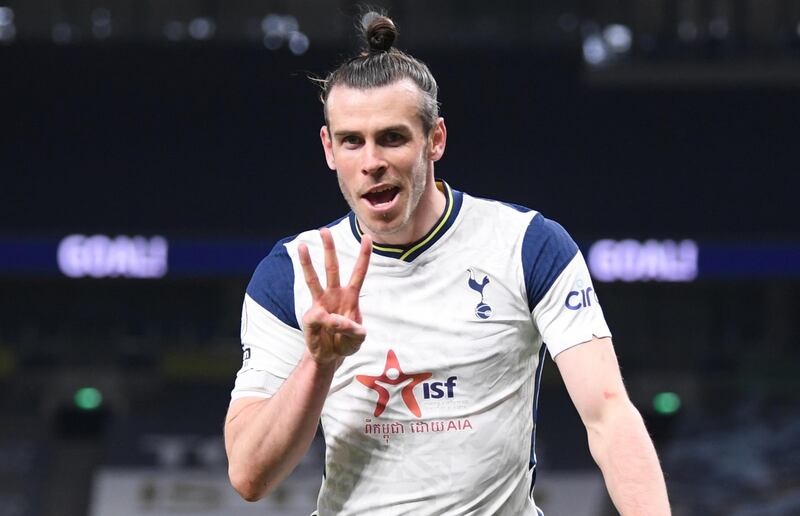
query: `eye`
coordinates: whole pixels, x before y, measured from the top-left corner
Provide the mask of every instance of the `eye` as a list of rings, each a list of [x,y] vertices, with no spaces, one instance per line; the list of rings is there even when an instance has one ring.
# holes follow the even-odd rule
[[[406,140],[405,136],[401,133],[395,131],[391,131],[384,134],[382,138],[384,144],[392,146],[395,145],[399,145],[405,142]]]
[[[348,135],[343,137],[341,141],[345,145],[349,147],[353,147],[358,145],[361,143],[361,139],[358,136],[354,135]]]

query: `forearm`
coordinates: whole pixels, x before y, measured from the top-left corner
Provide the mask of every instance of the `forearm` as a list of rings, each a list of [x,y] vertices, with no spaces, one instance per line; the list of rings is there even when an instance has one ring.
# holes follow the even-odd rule
[[[315,435],[323,405],[329,390],[337,364],[319,365],[306,352],[299,364],[272,398],[249,405],[226,421],[225,437],[229,463],[229,474],[232,484],[245,499],[252,500],[261,498],[279,484],[295,467],[308,449]]]
[[[670,514],[670,510],[664,478],[655,449],[639,413],[627,399],[616,400],[615,406],[605,414],[603,420],[594,424],[587,425],[590,450],[602,472],[611,499],[622,516],[664,516]]]

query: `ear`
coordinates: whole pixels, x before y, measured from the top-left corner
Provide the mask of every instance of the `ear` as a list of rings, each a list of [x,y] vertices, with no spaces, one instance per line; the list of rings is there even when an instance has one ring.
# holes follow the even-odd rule
[[[328,129],[327,125],[323,125],[320,130],[320,137],[323,148],[325,155],[326,161],[329,168],[334,171],[336,170],[332,143]]]
[[[443,155],[445,150],[447,137],[447,131],[443,117],[439,117],[431,131],[429,138],[430,138],[430,142],[428,154],[428,159],[435,162],[439,160]]]

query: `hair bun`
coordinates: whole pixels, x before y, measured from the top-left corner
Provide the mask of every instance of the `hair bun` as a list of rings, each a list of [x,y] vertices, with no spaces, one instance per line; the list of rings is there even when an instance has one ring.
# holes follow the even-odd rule
[[[368,45],[370,53],[385,52],[390,50],[397,36],[398,32],[394,24],[391,19],[376,12],[369,12],[363,16],[362,21],[364,37]]]

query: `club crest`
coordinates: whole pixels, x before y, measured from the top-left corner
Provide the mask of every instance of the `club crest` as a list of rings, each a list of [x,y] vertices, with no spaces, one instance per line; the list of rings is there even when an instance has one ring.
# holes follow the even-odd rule
[[[468,279],[468,284],[469,288],[479,293],[480,295],[480,300],[475,309],[475,313],[476,317],[482,320],[490,318],[492,314],[492,308],[484,302],[484,290],[486,286],[490,281],[489,277],[485,275],[480,282],[475,279],[475,274],[472,269],[468,269],[469,278]]]

